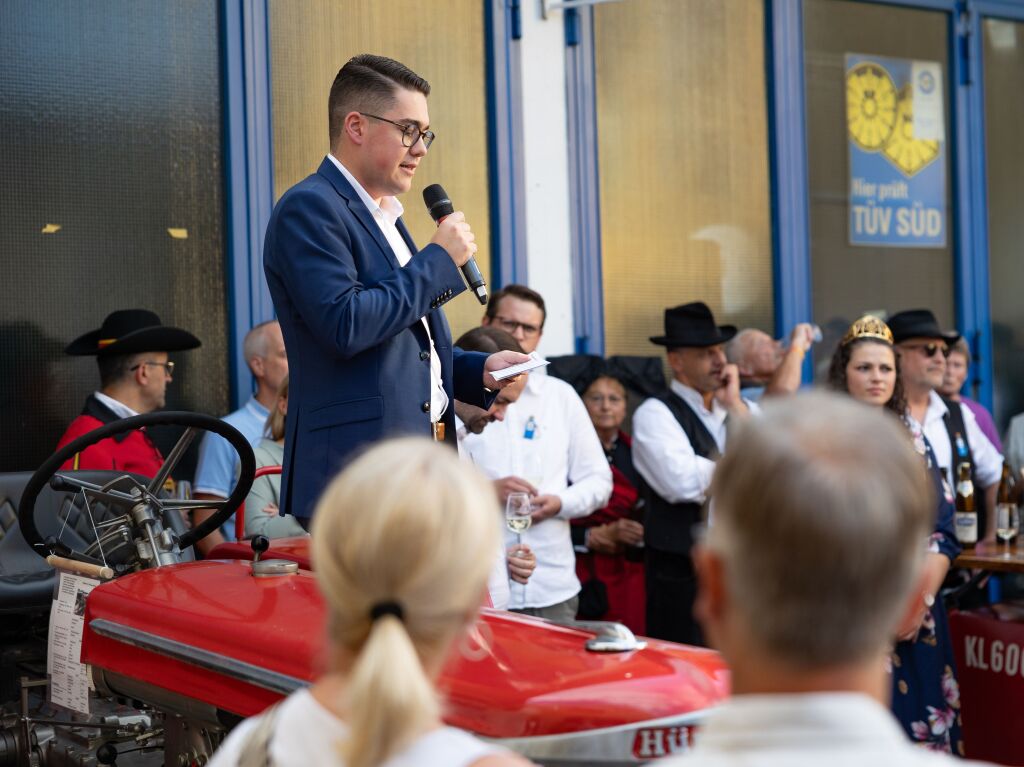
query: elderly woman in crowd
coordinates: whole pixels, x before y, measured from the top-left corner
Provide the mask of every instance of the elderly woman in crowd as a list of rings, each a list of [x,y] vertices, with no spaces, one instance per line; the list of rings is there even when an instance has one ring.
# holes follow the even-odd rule
[[[319,765],[346,767],[400,767],[429,764],[439,767],[522,767],[529,762],[441,722],[442,703],[433,683],[454,645],[474,622],[498,543],[498,509],[492,485],[471,466],[460,462],[455,452],[426,440],[408,438],[381,443],[356,460],[328,486],[316,509],[311,539],[314,571],[326,603],[329,670],[308,689],[299,689],[269,711],[239,725],[212,758],[211,767],[228,767],[245,763],[281,767]]]
[[[931,446],[919,430],[914,431],[905,415],[905,403],[898,371],[898,360],[891,331],[885,323],[869,314],[852,323],[833,355],[829,372],[829,386],[872,406],[886,408],[909,427],[916,448],[929,468],[935,491],[937,508],[935,529],[930,538],[919,610],[907,617],[899,631],[898,641],[891,656],[893,685],[891,707],[911,739],[933,749],[962,754],[959,693],[946,614],[938,592],[951,563],[960,551],[954,530],[952,493],[940,474]]]
[[[643,558],[643,526],[639,520],[641,501],[638,489],[641,480],[633,466],[630,439],[621,429],[627,410],[626,389],[620,380],[604,373],[592,381],[584,391],[582,398],[602,444],[612,472],[613,490],[608,505],[588,516],[574,521],[574,540],[583,544],[585,552],[577,548],[577,575],[583,585],[579,618],[620,621],[637,633],[644,633],[646,597]],[[580,527],[585,532],[580,542]]]
[[[280,515],[279,508],[280,474],[270,474],[255,479],[245,504],[245,537],[250,538],[257,535],[275,538],[307,535],[304,529],[292,515]],[[257,468],[281,465],[283,461],[285,420],[288,401],[288,377],[286,376],[281,384],[275,404],[267,419],[267,435],[254,449]]]

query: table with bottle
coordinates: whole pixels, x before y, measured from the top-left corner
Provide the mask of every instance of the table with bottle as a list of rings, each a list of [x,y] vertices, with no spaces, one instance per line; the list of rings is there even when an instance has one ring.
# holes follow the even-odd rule
[[[966,754],[969,758],[1009,765],[1024,765],[1024,731],[1020,727],[1019,711],[1024,704],[1024,661],[1024,614],[1018,601],[1004,599],[1004,579],[988,576],[1024,573],[1024,544],[1019,540],[1020,522],[1014,478],[1009,466],[1005,464],[988,526],[997,539],[979,539],[979,528],[969,464],[958,465],[955,507],[957,536],[964,548],[955,561],[956,566],[972,572],[970,579],[956,591],[963,597],[971,588],[987,582],[989,604],[950,610],[949,625],[956,663],[961,706],[963,711],[963,737]]]
[[[1012,473],[1008,464],[1004,464],[1002,477],[998,488],[996,504],[992,518],[997,540],[978,540],[977,518],[973,486],[970,477],[970,465],[962,462],[958,467],[955,506],[955,521],[957,535],[963,545],[963,550],[955,562],[955,566],[968,569],[1001,572],[1024,573],[1024,544],[1019,539],[1020,519]]]

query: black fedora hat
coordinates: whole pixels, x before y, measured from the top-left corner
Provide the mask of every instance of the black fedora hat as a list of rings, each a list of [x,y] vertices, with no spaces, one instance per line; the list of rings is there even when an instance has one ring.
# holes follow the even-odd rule
[[[177,351],[198,348],[201,344],[200,340],[190,333],[180,328],[162,325],[160,318],[153,312],[141,308],[114,311],[104,319],[102,326],[79,337],[65,348],[65,354],[77,356],[105,356],[136,353],[150,351]]]
[[[669,347],[706,347],[724,343],[736,335],[737,329],[734,325],[717,326],[710,308],[702,302],[693,302],[664,310],[665,335],[649,338],[652,343]]]
[[[941,339],[952,345],[960,338],[960,334],[954,331],[945,331],[941,329],[932,311],[925,309],[913,309],[899,312],[888,318],[887,323],[893,335],[894,343],[898,344],[904,341],[914,338],[926,338]]]

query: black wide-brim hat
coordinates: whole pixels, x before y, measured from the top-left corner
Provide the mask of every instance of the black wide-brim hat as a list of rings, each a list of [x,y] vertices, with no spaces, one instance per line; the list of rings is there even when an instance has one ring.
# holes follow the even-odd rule
[[[702,302],[693,302],[664,310],[665,335],[649,338],[652,343],[672,348],[679,347],[707,347],[727,342],[737,334],[737,328],[732,325],[716,325],[711,309]]]
[[[941,339],[952,345],[960,338],[960,334],[954,331],[944,331],[939,325],[933,313],[927,309],[913,309],[899,312],[888,318],[887,323],[893,335],[894,343],[898,344],[904,341],[914,338],[926,338]]]
[[[65,354],[76,356],[108,356],[153,351],[177,351],[193,349],[201,345],[200,339],[180,328],[163,325],[156,313],[142,309],[117,310],[107,316],[100,328],[80,336],[65,348]]]

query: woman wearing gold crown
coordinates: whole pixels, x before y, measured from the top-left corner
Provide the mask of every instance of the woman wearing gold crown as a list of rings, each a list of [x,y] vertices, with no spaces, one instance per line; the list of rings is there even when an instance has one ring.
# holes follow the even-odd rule
[[[893,685],[892,709],[912,740],[932,749],[962,754],[959,692],[946,613],[938,592],[951,563],[961,550],[953,527],[954,510],[952,493],[940,473],[932,448],[918,428],[912,427],[905,417],[905,403],[891,331],[882,320],[866,314],[851,325],[832,357],[828,381],[830,386],[868,404],[889,409],[908,426],[917,449],[927,463],[935,485],[937,504],[936,527],[928,542],[925,588],[918,613],[908,617],[901,629],[891,657]]]

